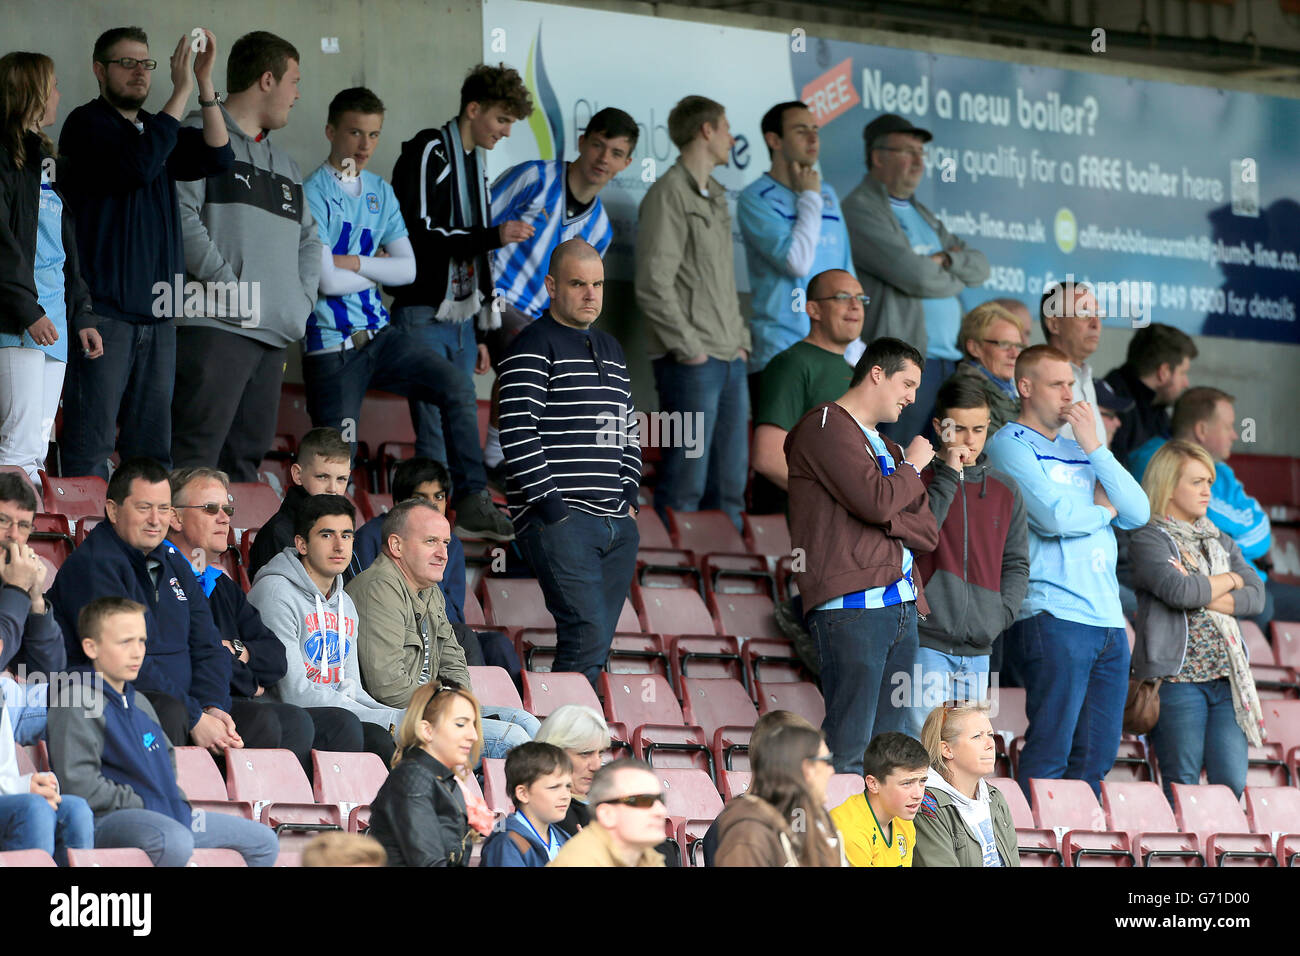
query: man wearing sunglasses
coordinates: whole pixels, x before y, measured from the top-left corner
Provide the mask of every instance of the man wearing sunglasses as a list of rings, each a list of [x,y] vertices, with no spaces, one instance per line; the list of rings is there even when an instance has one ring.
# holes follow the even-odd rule
[[[229,169],[234,157],[211,79],[218,46],[212,34],[204,30],[203,49],[194,51],[191,35],[182,36],[170,58],[171,94],[158,114],[143,110],[158,61],[149,57],[148,37],[139,27],[119,27],[103,33],[94,45],[92,68],[101,95],[70,113],[63,126],[58,147],[65,161],[59,170],[75,221],[78,248],[105,352],[93,360],[77,349],[70,349],[67,391],[64,402],[63,473],[108,477],[108,460],[116,447],[123,459],[145,455],[166,465],[171,459],[171,411],[177,338],[172,313],[176,282],[184,283],[185,263],[176,181],[194,181]],[[197,83],[202,126],[180,127]]]
[[[663,841],[667,813],[661,782],[649,765],[640,760],[627,758],[613,761],[595,773],[588,796],[594,819],[567,842],[548,866],[563,867],[661,867],[665,865],[663,856],[653,848]]]
[[[990,275],[986,257],[947,231],[935,215],[914,197],[927,169],[926,145],[933,135],[895,114],[882,114],[864,128],[867,172],[860,184],[844,199],[843,212],[851,241],[856,272],[872,302],[867,308],[864,339],[891,336],[915,346],[926,358],[914,403],[893,423],[887,423],[881,431],[902,443],[927,429],[937,388],[953,373],[962,356],[956,343],[963,310],[957,296],[967,288],[982,284]]]

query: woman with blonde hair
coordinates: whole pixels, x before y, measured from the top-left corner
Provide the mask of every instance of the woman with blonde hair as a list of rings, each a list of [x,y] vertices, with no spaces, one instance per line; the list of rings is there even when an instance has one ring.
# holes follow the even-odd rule
[[[80,276],[71,216],[56,185],[54,144],[42,130],[56,122],[59,99],[53,61],[41,53],[11,52],[0,59],[0,424],[0,465],[20,466],[34,483],[38,483],[58,408],[69,351],[68,330],[75,330],[86,358],[98,358],[103,352],[87,287]]]
[[[1211,784],[1226,784],[1240,798],[1246,782],[1249,745],[1261,745],[1263,717],[1238,619],[1258,615],[1264,607],[1265,587],[1232,538],[1206,517],[1216,466],[1206,450],[1193,442],[1170,440],[1151,457],[1141,482],[1151,505],[1151,521],[1131,534],[1129,550],[1138,605],[1131,679],[1158,682],[1159,716],[1150,733],[1167,797],[1172,801],[1172,783],[1197,784],[1203,767]]]
[[[1022,327],[1016,317],[995,300],[977,305],[963,317],[958,335],[957,348],[965,355],[950,379],[961,379],[977,385],[987,397],[990,411],[990,422],[987,433],[990,437],[1007,422],[1017,419],[1020,411],[1020,399],[1014,379],[1016,359],[1023,350]]]
[[[467,689],[434,682],[421,687],[413,694],[398,731],[392,771],[371,804],[370,834],[383,846],[392,867],[468,866],[473,832],[466,796],[461,784],[477,761],[483,744],[480,705]]]
[[[932,710],[924,723],[921,740],[932,760],[925,795],[914,821],[916,842],[914,867],[1019,867],[1017,838],[1009,807],[1002,794],[983,779],[995,770],[996,748],[987,703],[952,702]]]

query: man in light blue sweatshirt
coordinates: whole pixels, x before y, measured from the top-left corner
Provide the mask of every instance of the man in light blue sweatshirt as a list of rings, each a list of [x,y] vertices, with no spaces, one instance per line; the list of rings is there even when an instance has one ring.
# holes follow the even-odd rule
[[[1018,777],[1027,794],[1030,778],[1085,779],[1095,792],[1116,758],[1127,691],[1130,656],[1116,577],[1117,546],[1112,521],[1123,529],[1136,529],[1150,520],[1146,495],[1099,439],[1091,406],[1073,400],[1073,372],[1066,354],[1050,346],[1033,346],[1020,355],[1014,373],[1023,408],[1018,419],[1005,425],[987,444],[989,463],[1016,479],[1025,500],[1029,530],[1030,580],[1019,618],[1007,634],[1006,654],[1019,660],[1025,680],[1028,727],[1018,766]],[[1067,423],[1075,430],[1073,440],[1058,433]]]

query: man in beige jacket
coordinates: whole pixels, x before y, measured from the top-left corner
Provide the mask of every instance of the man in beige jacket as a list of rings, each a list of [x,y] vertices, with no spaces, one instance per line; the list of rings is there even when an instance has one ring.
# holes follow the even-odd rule
[[[650,189],[640,205],[636,255],[636,300],[646,324],[647,349],[653,365],[661,410],[669,415],[670,431],[654,503],[663,518],[665,506],[679,510],[722,509],[740,528],[748,466],[746,421],[749,409],[747,365],[751,341],[749,328],[740,312],[734,270],[732,222],[724,187],[710,174],[714,167],[727,164],[733,143],[723,105],[701,96],[686,96],[668,115],[669,134],[681,155]]]
[[[588,796],[594,819],[563,845],[554,860],[546,865],[554,867],[664,867],[664,856],[652,848],[663,841],[667,813],[659,779],[649,765],[640,760],[625,758],[610,763],[595,773]]]
[[[381,526],[382,552],[369,567],[345,586],[359,614],[357,648],[363,686],[378,702],[404,709],[418,687],[433,680],[473,690],[465,656],[446,614],[445,599],[438,584],[444,574],[451,531],[448,521],[431,502],[412,498],[393,507]],[[483,702],[484,757],[504,757],[511,748],[533,738],[540,724],[535,717],[520,709]]]

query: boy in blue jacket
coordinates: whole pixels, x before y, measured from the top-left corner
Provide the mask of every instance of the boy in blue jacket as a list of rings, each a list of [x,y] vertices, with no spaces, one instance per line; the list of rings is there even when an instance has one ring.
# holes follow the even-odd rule
[[[570,802],[571,763],[566,753],[555,745],[529,741],[511,750],[504,761],[507,787],[517,811],[505,820],[504,830],[497,829],[484,845],[480,865],[507,867],[544,867],[552,860],[569,837],[558,825],[567,815]]]
[[[84,679],[63,687],[52,701],[47,725],[51,763],[66,792],[84,798],[95,815],[95,848],[137,847],[145,851],[155,866],[185,866],[195,848],[232,848],[241,854],[249,866],[272,866],[279,854],[276,833],[262,824],[226,814],[193,812],[177,784],[173,750],[147,698],[131,686],[144,665],[147,630],[144,605],[119,597],[103,597],[89,603],[79,614],[77,632],[93,671],[81,672]]]

